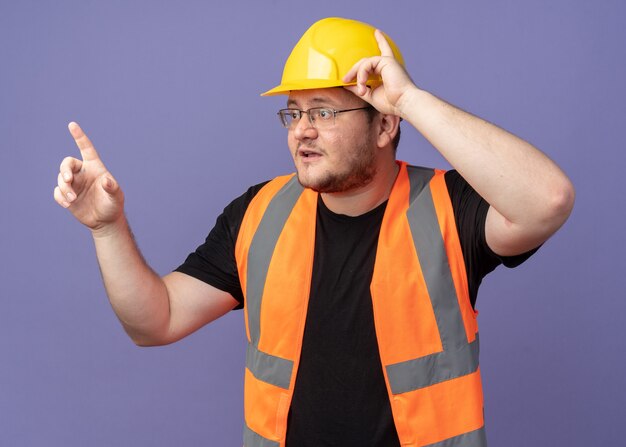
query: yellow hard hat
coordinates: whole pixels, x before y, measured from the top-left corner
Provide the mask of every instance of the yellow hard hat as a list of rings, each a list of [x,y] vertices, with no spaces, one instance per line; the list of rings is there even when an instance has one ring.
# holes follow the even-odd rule
[[[315,23],[305,32],[293,49],[285,64],[281,84],[274,88],[261,94],[264,96],[286,94],[293,90],[302,90],[353,85],[357,82],[344,83],[342,78],[352,67],[357,62],[365,57],[379,56],[381,53],[374,35],[375,28],[368,24],[353,20],[341,18],[325,18]],[[393,51],[395,58],[404,66],[403,57],[395,44],[386,34],[385,36]],[[381,81],[380,76],[370,76],[367,85],[374,86],[380,85]]]

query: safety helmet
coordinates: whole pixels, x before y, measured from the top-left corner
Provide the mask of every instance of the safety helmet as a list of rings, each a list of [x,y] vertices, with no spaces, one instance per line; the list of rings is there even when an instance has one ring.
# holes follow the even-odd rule
[[[265,96],[287,94],[292,91],[353,85],[357,82],[344,83],[342,78],[352,67],[357,62],[365,57],[379,56],[381,53],[374,35],[375,28],[368,24],[354,20],[333,17],[320,20],[313,24],[303,35],[293,49],[285,64],[280,85],[261,94]],[[385,36],[393,51],[395,57],[404,67],[404,60],[399,50],[393,41],[386,35]],[[381,84],[380,76],[370,76],[366,84],[373,87]]]

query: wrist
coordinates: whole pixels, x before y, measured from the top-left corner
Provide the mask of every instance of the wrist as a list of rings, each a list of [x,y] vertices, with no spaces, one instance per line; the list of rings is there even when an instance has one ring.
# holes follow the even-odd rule
[[[128,231],[129,227],[124,213],[122,213],[118,218],[111,222],[105,223],[96,227],[90,229],[94,239],[103,239],[111,237]]]
[[[397,115],[403,119],[410,121],[412,116],[416,114],[419,108],[423,104],[423,100],[427,92],[413,85],[404,92],[396,105]]]

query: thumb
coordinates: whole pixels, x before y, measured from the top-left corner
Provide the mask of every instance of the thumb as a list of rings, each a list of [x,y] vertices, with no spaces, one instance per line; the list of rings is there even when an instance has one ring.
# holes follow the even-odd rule
[[[102,177],[101,182],[101,184],[105,192],[106,192],[110,195],[116,195],[119,189],[119,185],[111,175],[107,174],[106,174]]]
[[[358,87],[355,85],[349,85],[342,87],[355,95],[360,96],[359,93]]]
[[[372,105],[372,87],[367,86],[350,85],[352,86],[344,86],[343,88],[349,91],[367,102]]]

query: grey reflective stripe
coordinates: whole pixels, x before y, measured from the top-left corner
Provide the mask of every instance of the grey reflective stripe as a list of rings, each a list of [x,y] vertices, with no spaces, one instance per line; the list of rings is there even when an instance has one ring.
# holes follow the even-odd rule
[[[293,361],[270,355],[258,350],[256,347],[249,343],[247,347],[246,356],[246,366],[255,377],[260,380],[285,389],[289,388],[293,366]]]
[[[423,447],[486,447],[487,445],[486,435],[484,427],[480,428],[480,429],[450,438],[446,440],[428,445]]]
[[[247,308],[250,342],[257,347],[260,336],[260,311],[263,292],[271,258],[278,239],[289,216],[303,189],[294,175],[277,193],[270,202],[261,220],[251,243],[248,254],[248,266],[255,266],[247,269],[246,292],[245,299]]]
[[[478,336],[471,344],[467,343],[457,350],[452,349],[411,360],[390,365],[386,369],[393,395],[424,388],[428,386],[475,372],[478,368],[479,346]]]
[[[279,447],[280,443],[276,441],[273,441],[263,437],[257,433],[252,430],[244,422],[244,447]]]
[[[421,187],[414,200],[410,204],[407,214],[413,239],[434,311],[444,351],[451,347],[457,349],[467,342],[467,338],[448,261],[444,243],[441,233],[429,185]],[[411,183],[419,181],[421,176],[415,171],[409,170]]]
[[[410,204],[414,203],[419,194],[420,194],[427,185],[434,175],[434,171],[432,169],[414,166],[407,166],[407,170],[409,178],[410,187],[409,202]]]
[[[386,367],[392,392],[396,394],[411,391],[474,372],[478,366],[478,338],[472,344],[468,344],[465,328],[461,313],[442,235],[440,229],[429,183],[434,175],[433,171],[424,168],[408,167],[410,187],[409,205],[407,216],[413,240],[435,316],[443,349],[441,352],[395,364]]]

